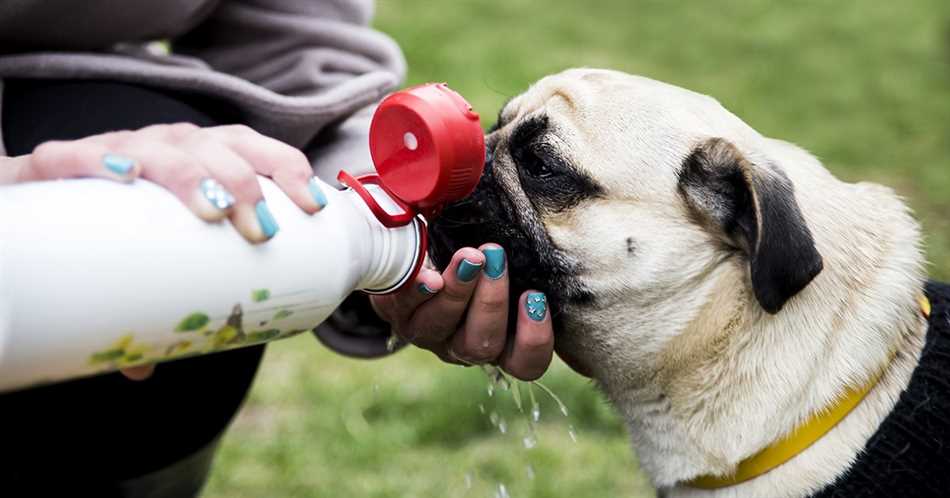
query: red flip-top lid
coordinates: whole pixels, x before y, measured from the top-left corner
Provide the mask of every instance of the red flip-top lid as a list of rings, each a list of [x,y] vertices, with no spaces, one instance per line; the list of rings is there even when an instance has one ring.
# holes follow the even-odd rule
[[[382,185],[391,193],[419,213],[434,213],[444,204],[462,199],[474,190],[482,173],[485,156],[484,138],[478,115],[462,97],[442,83],[421,85],[391,94],[381,102],[372,120],[369,139],[371,155]]]

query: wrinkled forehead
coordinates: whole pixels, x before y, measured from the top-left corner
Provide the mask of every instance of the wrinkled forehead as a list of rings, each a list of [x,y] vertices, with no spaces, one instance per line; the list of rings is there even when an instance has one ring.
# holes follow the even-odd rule
[[[512,99],[500,113],[500,123],[504,125],[542,110],[551,115],[569,116],[574,121],[596,120],[603,121],[606,116],[632,116],[653,113],[659,115],[667,115],[670,122],[676,117],[697,117],[708,116],[722,109],[718,102],[707,96],[651,79],[610,70],[592,69],[571,69],[544,78],[535,83],[524,93]]]
[[[708,96],[651,79],[610,70],[590,69],[572,69],[540,79],[524,93],[512,99],[499,114],[499,129],[535,115],[546,115],[560,138],[570,146],[573,154],[587,155],[576,166],[589,170],[599,177],[616,172],[618,168],[603,172],[603,161],[625,164],[625,176],[640,168],[649,168],[652,172],[659,166],[674,171],[695,146],[710,137],[722,137],[740,145],[752,147],[761,137],[747,125],[720,105],[718,101]]]

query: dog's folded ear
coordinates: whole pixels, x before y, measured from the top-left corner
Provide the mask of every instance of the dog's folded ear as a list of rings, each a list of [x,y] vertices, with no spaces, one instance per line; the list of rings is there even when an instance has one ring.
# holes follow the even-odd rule
[[[679,190],[692,213],[706,226],[720,234],[735,247],[741,249],[748,255],[754,294],[761,305],[768,313],[777,314],[787,301],[804,289],[823,270],[823,261],[797,203],[792,183],[781,171],[752,164],[731,142],[714,137],[699,145],[684,162],[679,178]]]

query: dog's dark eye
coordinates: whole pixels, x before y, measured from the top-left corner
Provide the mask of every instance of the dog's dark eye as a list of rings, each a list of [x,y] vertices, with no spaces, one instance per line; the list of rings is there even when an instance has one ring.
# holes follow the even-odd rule
[[[547,163],[545,151],[542,146],[533,145],[520,149],[516,155],[515,159],[520,168],[525,172],[533,177],[541,179],[549,178],[555,175],[553,168]]]

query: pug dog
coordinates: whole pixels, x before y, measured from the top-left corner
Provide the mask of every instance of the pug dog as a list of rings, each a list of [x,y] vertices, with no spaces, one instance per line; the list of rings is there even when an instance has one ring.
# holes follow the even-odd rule
[[[555,324],[557,353],[574,369],[591,378],[626,421],[640,465],[664,497],[940,496],[950,492],[950,352],[948,308],[949,288],[925,279],[920,227],[894,191],[874,183],[842,183],[801,147],[761,135],[712,98],[657,81],[609,70],[573,69],[544,78],[506,104],[486,139],[488,151],[485,172],[473,196],[449,207],[430,226],[433,260],[443,267],[457,248],[495,241],[507,248],[513,301],[527,288],[546,292]]]

